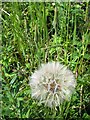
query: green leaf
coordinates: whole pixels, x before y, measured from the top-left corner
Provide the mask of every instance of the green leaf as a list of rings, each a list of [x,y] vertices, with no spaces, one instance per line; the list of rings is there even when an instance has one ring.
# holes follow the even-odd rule
[[[10,84],[13,84],[15,81],[17,77],[16,74],[12,80],[11,80]]]
[[[90,54],[85,54],[84,57],[85,59],[90,60]]]

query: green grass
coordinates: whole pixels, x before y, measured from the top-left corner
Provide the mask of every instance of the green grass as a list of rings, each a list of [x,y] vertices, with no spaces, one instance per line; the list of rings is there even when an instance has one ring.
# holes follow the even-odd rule
[[[51,3],[22,3],[24,2],[8,3],[2,3],[2,59],[0,59],[0,62],[2,66],[2,93],[1,98],[2,98],[1,102],[2,106],[2,119],[11,118],[42,118],[44,119],[49,118],[63,120],[89,120],[90,116],[86,108],[90,106],[90,48],[90,14],[89,16],[90,8],[90,2],[86,3],[55,3],[55,6]],[[77,81],[77,85],[76,90],[72,97],[71,101],[63,103],[57,110],[51,109],[43,105],[39,105],[37,101],[32,99],[30,93],[29,79],[28,78],[38,67],[40,65],[49,61],[58,61],[63,64],[67,66],[72,70],[75,75]]]

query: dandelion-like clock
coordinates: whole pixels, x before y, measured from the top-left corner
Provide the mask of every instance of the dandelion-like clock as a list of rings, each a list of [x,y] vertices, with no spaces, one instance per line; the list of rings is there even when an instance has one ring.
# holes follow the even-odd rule
[[[70,98],[74,90],[75,90],[76,82],[75,78],[72,72],[66,67],[58,62],[49,62],[47,63],[42,65],[39,69],[34,72],[30,78],[30,84],[29,82],[31,89],[31,94],[32,98],[39,100],[40,103],[43,103],[47,106],[52,107],[50,108],[54,107],[59,106],[62,102],[66,100],[70,100]]]

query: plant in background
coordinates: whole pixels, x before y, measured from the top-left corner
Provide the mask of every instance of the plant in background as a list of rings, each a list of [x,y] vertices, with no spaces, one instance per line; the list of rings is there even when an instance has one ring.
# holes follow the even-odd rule
[[[11,3],[6,2],[2,2],[2,6],[1,10],[2,14],[1,18],[2,22],[2,58],[0,61],[2,72],[2,77],[1,75],[2,83],[2,101],[1,99],[2,107],[2,119],[13,118],[30,118],[35,119],[39,118],[44,119],[51,118],[55,119],[66,120],[71,120],[71,119],[75,120],[79,119],[90,120],[89,110],[90,88],[89,90],[90,82],[90,51],[90,29],[89,18],[90,2],[62,2],[53,4],[49,2],[9,2]],[[63,79],[61,79],[63,75],[67,69],[67,67],[65,71],[63,64],[63,68],[59,67],[57,71],[61,71],[62,75],[60,77],[59,82],[48,81],[49,84],[44,84],[48,74],[44,74],[44,71],[38,72],[46,66],[46,64],[41,67],[40,68],[37,73],[38,78],[32,78],[33,76],[37,76],[35,72],[31,77],[30,83],[29,87],[27,76],[28,77],[29,73],[31,75],[31,71],[33,72],[35,68],[43,62],[44,63],[49,61],[60,61],[65,65],[69,65],[71,70],[76,74],[78,84],[76,88],[76,93],[75,91],[70,100],[71,93],[73,93],[74,87],[72,91],[70,89],[69,85],[73,86],[72,81],[74,81],[69,79],[65,84]],[[58,101],[57,97],[58,95],[61,105],[55,110],[51,110],[51,108],[47,107],[44,108],[43,105],[37,105],[38,101],[47,105],[51,107],[58,106]],[[35,87],[35,91],[40,89],[40,95],[34,93],[34,85]],[[55,65],[55,69],[57,65],[56,63],[53,64],[49,63],[47,65]],[[42,73],[45,77],[42,81]],[[52,74],[52,67],[49,68]],[[56,70],[53,72],[60,74],[60,72],[55,72]],[[71,92],[68,95],[67,90]],[[67,78],[72,75],[68,74]],[[31,88],[32,92],[29,90],[31,85]],[[31,97],[35,98],[36,99],[31,99]],[[50,101],[52,106],[49,105]],[[31,82],[34,83],[32,86]],[[45,97],[40,98],[44,95]],[[37,84],[37,89],[35,85]],[[65,91],[63,93],[62,89]],[[57,92],[57,95],[54,92]],[[55,77],[59,77],[54,75]],[[83,85],[83,89],[81,89]]]
[[[54,107],[58,106],[64,101],[70,100],[71,94],[72,94],[74,90],[76,85],[76,81],[72,72],[63,65],[58,62],[48,62],[47,64],[43,64],[39,69],[34,72],[30,78],[30,82],[31,92],[32,97],[40,101],[40,103],[45,103],[45,105],[51,107],[51,108]]]

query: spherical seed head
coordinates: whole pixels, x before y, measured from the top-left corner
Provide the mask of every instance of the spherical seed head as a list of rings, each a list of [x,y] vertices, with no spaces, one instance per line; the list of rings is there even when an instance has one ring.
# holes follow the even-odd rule
[[[69,100],[74,90],[76,85],[76,81],[72,72],[63,65],[58,62],[48,62],[47,64],[43,64],[39,69],[34,72],[30,78],[31,95],[34,98],[39,100],[41,104],[42,103],[46,103],[44,104],[52,108],[53,107],[59,106],[64,100]]]

